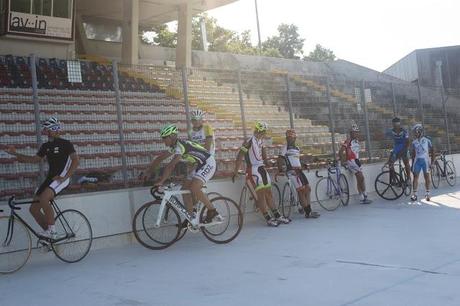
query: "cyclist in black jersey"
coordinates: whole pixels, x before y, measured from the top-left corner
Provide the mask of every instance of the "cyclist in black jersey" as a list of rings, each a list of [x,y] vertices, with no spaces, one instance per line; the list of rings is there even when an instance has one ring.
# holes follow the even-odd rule
[[[153,170],[159,166],[162,161],[172,156],[172,160],[168,163],[164,170],[162,177],[155,183],[155,186],[161,186],[171,175],[175,167],[180,161],[184,160],[195,165],[193,170],[192,170],[182,188],[186,190],[190,190],[191,194],[184,194],[183,197],[189,212],[193,212],[193,199],[200,201],[207,207],[207,215],[204,223],[219,222],[223,220],[217,211],[213,206],[206,195],[202,190],[203,186],[212,178],[216,170],[216,162],[213,156],[203,147],[197,143],[191,141],[179,139],[177,135],[178,131],[177,127],[172,124],[168,124],[161,130],[160,135],[166,146],[170,149],[162,153],[153,160],[141,175],[144,180],[148,179],[151,175]]]
[[[37,190],[34,197],[34,201],[39,201],[30,206],[30,212],[36,221],[44,231],[41,235],[53,238],[57,235],[54,223],[54,212],[49,202],[70,184],[70,179],[79,165],[79,158],[71,142],[60,137],[61,124],[56,117],[50,117],[42,123],[43,129],[43,133],[48,136],[49,141],[43,144],[35,156],[30,156],[17,153],[14,147],[9,147],[6,152],[16,157],[19,162],[34,163],[38,163],[46,157],[49,165],[49,170],[46,178]]]

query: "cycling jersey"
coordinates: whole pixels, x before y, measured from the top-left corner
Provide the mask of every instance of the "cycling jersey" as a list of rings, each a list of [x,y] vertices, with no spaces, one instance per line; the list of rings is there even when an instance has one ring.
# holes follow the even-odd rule
[[[241,149],[245,154],[245,160],[247,165],[250,166],[263,166],[264,162],[262,154],[263,146],[263,141],[262,139],[258,139],[254,136],[253,135],[250,139],[245,142],[241,148]]]
[[[429,156],[430,149],[432,148],[432,144],[430,139],[426,137],[422,137],[419,139],[415,139],[412,143],[412,147],[415,152],[415,159],[425,159],[428,161],[430,157]]]
[[[399,133],[397,132],[393,129],[391,129],[391,136],[394,142],[394,146],[395,148],[403,146],[401,147],[404,147],[406,143],[406,142],[409,138],[409,136],[408,132],[404,129],[401,128]]]
[[[69,185],[71,179],[69,178],[62,182],[53,180],[54,177],[59,176],[64,177],[68,173],[71,163],[70,155],[75,152],[74,146],[70,141],[60,138],[54,138],[54,139],[43,144],[42,145],[37,153],[38,157],[46,157],[49,165],[49,170],[45,180],[36,191],[36,195],[40,195],[46,188],[52,189],[56,195]]]
[[[195,130],[192,128],[190,132],[191,140],[194,142],[198,143],[203,146],[204,146],[206,142],[206,138],[211,137],[212,137],[211,147],[209,151],[213,156],[215,153],[215,140],[213,128],[208,124],[203,124],[201,128],[199,130]]]
[[[282,149],[281,155],[285,157],[287,170],[288,171],[295,169],[301,169],[300,154],[300,148],[295,145],[296,144],[292,145],[286,144]]]
[[[199,167],[205,164],[208,159],[211,155],[206,149],[199,144],[191,141],[178,139],[174,145],[170,148],[169,152],[174,154],[179,155],[186,161],[192,163],[197,163]]]
[[[342,145],[345,149],[347,162],[348,161],[357,160],[359,160],[360,144],[358,140],[356,139],[347,139]]]

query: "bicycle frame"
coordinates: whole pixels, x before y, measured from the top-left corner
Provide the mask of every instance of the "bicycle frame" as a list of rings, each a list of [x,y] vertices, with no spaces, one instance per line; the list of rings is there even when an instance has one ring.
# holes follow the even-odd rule
[[[44,237],[37,233],[20,215],[15,212],[15,210],[21,210],[21,208],[15,205],[20,205],[38,203],[38,201],[27,201],[15,202],[15,198],[14,196],[9,199],[8,204],[10,209],[10,213],[7,234],[4,241],[3,240],[3,245],[9,245],[12,239],[14,230],[14,218],[19,219],[34,236],[40,240],[44,240],[50,243],[57,243],[64,240],[74,237],[75,235],[72,230],[66,219],[62,216],[61,211],[54,200],[51,200],[50,203],[56,215],[56,216],[60,216],[59,220],[66,232],[65,236],[58,239],[52,239],[48,237]],[[70,233],[69,233],[67,229],[70,229]],[[66,227],[64,224],[65,221]]]
[[[340,168],[340,167],[335,166],[331,166],[327,168],[328,177],[327,180],[327,192],[328,194],[332,194],[332,187],[334,187],[335,191],[335,195],[341,195],[342,191],[340,187],[339,181],[341,173]],[[336,173],[335,182],[334,179],[332,177],[333,171],[332,169],[335,169],[335,175]]]

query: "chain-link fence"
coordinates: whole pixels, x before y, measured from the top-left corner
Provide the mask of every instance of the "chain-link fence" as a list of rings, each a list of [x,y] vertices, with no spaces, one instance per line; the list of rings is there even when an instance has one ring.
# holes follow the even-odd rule
[[[206,112],[205,120],[215,130],[216,156],[218,167],[216,177],[228,176],[233,170],[235,158],[243,140],[251,135],[255,120],[267,121],[271,130],[265,143],[269,157],[276,157],[285,141],[285,129],[295,128],[298,136],[297,144],[301,147],[306,163],[336,157],[341,144],[348,136],[351,124],[355,123],[360,127],[361,157],[366,163],[386,159],[393,140],[388,137],[393,116],[401,117],[404,128],[409,129],[416,122],[423,123],[437,150],[460,151],[457,139],[460,135],[458,97],[453,95],[460,90],[423,87],[405,82],[374,82],[355,80],[335,75],[328,76],[296,75],[281,71],[251,71],[207,69],[178,69],[166,66],[128,65],[106,62],[71,61],[30,57],[0,56],[0,147],[14,146],[21,154],[35,155],[40,144],[48,139],[42,139],[40,121],[49,116],[57,116],[64,124],[63,137],[73,143],[80,158],[80,165],[66,192],[115,189],[142,185],[138,174],[161,152],[166,149],[159,136],[159,129],[167,123],[175,123],[180,128],[180,138],[189,138],[191,129],[190,110],[198,108]],[[24,196],[30,196],[46,174],[46,165],[19,163],[0,150],[0,197],[15,193]],[[186,166],[181,164],[175,174],[184,174]]]

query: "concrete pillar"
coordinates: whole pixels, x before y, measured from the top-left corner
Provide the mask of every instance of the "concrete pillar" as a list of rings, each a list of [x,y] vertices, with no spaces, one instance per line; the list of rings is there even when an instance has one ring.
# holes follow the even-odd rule
[[[191,67],[192,38],[192,10],[191,5],[184,3],[179,5],[178,16],[178,41],[176,51],[176,67],[180,68],[185,67],[187,68]]]
[[[139,42],[139,0],[123,0],[123,12],[122,35],[122,64],[138,64]]]

